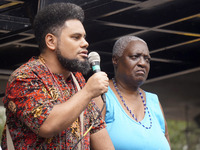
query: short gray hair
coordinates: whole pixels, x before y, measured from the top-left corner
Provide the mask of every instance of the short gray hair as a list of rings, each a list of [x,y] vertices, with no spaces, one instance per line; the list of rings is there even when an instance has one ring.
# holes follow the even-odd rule
[[[113,47],[112,55],[114,56],[118,56],[121,57],[125,49],[131,41],[136,41],[138,40],[144,42],[146,44],[147,44],[144,40],[138,37],[134,36],[122,36],[124,37],[120,37],[115,43]]]

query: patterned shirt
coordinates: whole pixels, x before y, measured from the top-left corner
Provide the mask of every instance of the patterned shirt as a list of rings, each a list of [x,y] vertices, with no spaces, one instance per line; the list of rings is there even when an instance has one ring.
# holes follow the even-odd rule
[[[76,144],[80,137],[81,128],[84,134],[99,114],[100,110],[98,108],[95,104],[93,100],[89,103],[87,107],[83,113],[83,126],[80,125],[80,121],[79,117],[70,127],[63,131],[59,134],[51,138],[43,138],[38,135],[39,129],[50,113],[54,105],[62,103],[66,101],[71,97],[77,92],[77,88],[74,84],[71,75],[66,81],[61,74],[51,74],[49,70],[36,58],[33,57],[26,63],[13,72],[8,82],[5,96],[3,99],[4,105],[6,109],[7,122],[13,142],[16,149],[71,149]],[[82,148],[85,150],[90,149],[90,134],[94,133],[105,127],[105,123],[101,116],[95,123],[91,130],[84,138],[81,142],[83,143]],[[81,73],[75,72],[77,73],[73,73],[79,84],[81,88],[85,85],[85,80]],[[5,129],[2,136],[2,149],[7,149],[6,142],[6,135]]]

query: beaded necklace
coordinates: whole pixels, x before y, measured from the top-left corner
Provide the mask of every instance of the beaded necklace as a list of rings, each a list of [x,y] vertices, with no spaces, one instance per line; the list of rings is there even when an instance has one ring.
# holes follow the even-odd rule
[[[112,78],[113,83],[116,90],[121,100],[128,111],[135,120],[141,125],[143,125],[141,126],[147,129],[151,129],[152,125],[152,121],[150,113],[147,106],[146,105],[144,98],[140,90],[139,91],[140,96],[142,100],[144,107],[144,114],[146,114],[146,110],[147,111],[149,118],[150,123],[149,127],[148,127],[141,123],[141,121],[138,121],[138,120],[126,104],[125,101],[122,96],[116,84],[116,82],[114,78]]]

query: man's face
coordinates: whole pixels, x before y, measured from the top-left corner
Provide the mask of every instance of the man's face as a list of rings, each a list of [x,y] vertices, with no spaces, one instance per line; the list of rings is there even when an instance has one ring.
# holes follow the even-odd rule
[[[89,44],[88,43],[85,39],[85,34],[86,36],[85,30],[81,22],[77,20],[67,20],[65,24],[66,27],[62,30],[60,35],[58,39],[58,43],[56,51],[57,56],[59,61],[64,68],[70,71],[78,71],[83,73],[84,74],[88,72],[90,68],[89,63],[87,59],[88,55],[87,56],[88,52],[87,48]]]
[[[64,68],[69,71],[74,72],[80,72],[84,74],[85,76],[90,70],[90,65],[88,59],[85,59],[85,61],[81,61],[77,59],[68,59],[62,56],[59,49],[58,48],[56,52],[57,56],[57,57],[60,63],[63,67]]]

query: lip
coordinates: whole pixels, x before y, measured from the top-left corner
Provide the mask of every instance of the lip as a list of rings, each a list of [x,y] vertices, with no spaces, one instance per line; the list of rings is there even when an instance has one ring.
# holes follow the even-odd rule
[[[145,70],[140,70],[136,71],[137,74],[141,74],[144,75],[145,74]]]
[[[79,52],[79,56],[80,55],[85,58],[88,58],[88,50],[82,50]]]

